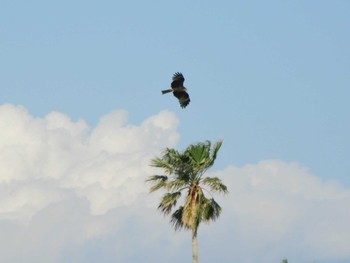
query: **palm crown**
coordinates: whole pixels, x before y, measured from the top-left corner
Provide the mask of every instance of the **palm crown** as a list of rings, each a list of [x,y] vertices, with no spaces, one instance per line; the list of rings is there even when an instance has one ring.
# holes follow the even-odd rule
[[[200,223],[217,219],[221,212],[221,208],[217,202],[212,198],[211,193],[219,192],[220,193],[228,193],[227,188],[218,177],[205,177],[204,174],[214,163],[223,141],[216,142],[212,147],[210,141],[209,141],[188,146],[184,152],[178,152],[177,150],[167,148],[161,157],[154,158],[151,162],[151,166],[163,169],[165,175],[154,175],[149,177],[146,181],[152,184],[149,192],[153,192],[162,189],[166,191],[162,198],[158,207],[166,216],[175,208],[178,201],[185,191],[186,194],[184,204],[178,207],[171,215],[171,221],[176,229],[184,228],[191,230],[194,238],[197,234],[197,230]],[[209,194],[210,198],[206,197],[205,193]]]

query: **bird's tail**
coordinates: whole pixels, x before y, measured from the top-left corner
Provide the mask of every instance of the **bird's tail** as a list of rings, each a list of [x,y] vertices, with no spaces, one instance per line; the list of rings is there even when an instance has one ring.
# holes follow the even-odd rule
[[[163,90],[161,91],[163,95],[164,94],[172,92],[172,89],[166,89],[168,90]]]

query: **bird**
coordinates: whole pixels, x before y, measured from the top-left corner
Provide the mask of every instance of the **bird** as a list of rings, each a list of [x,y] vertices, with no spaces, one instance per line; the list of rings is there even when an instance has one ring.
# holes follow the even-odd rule
[[[189,94],[185,91],[187,91],[187,89],[183,84],[185,80],[185,79],[182,74],[183,73],[177,72],[174,74],[173,75],[171,85],[171,89],[163,90],[161,91],[163,95],[168,93],[172,92],[173,94],[179,101],[181,108],[186,108],[186,106],[190,103],[190,99]]]

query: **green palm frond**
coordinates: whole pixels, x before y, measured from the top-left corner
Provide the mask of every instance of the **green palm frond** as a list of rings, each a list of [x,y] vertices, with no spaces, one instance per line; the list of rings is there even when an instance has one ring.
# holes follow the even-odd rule
[[[155,158],[151,160],[151,166],[154,167],[163,169],[165,173],[170,175],[171,174],[173,173],[174,169],[173,165],[166,160],[161,158]]]
[[[182,206],[181,206],[172,214],[171,218],[171,222],[176,230],[180,230],[180,229],[184,228],[188,229],[188,227],[184,225],[183,220],[182,222],[183,212],[184,207]]]
[[[223,141],[222,140],[217,142],[213,145],[211,155],[210,157],[211,161],[210,166],[212,166],[213,165],[215,160],[216,160],[218,151],[219,151],[222,145]]]
[[[210,157],[210,144],[212,144],[208,141],[204,143],[200,143],[195,145],[191,145],[187,148],[186,152],[191,159],[192,162],[197,166],[201,166],[205,165],[208,161]]]
[[[222,210],[219,204],[212,198],[210,199],[206,199],[202,209],[202,217],[204,221],[215,221],[220,215]]]
[[[158,157],[151,160],[151,166],[163,169],[165,173],[169,175],[173,175],[176,177],[189,177],[189,174],[192,174],[193,167],[190,162],[188,156],[184,155],[173,149],[169,149],[167,148],[163,154],[162,157]]]
[[[166,186],[167,190],[172,191],[176,191],[185,189],[188,184],[188,180],[180,179],[182,178],[179,178],[172,180],[167,183]]]
[[[151,188],[150,187],[150,192],[153,192],[162,188],[165,188],[167,184],[168,177],[163,175],[152,175],[154,176],[150,176],[146,181],[147,182],[151,182],[149,183],[153,184]]]
[[[190,145],[186,150],[184,154],[188,156],[190,160],[196,175],[196,176],[201,177],[205,172],[208,169],[213,165],[217,156],[217,154],[222,144],[222,141],[218,141],[212,146],[210,141],[205,141],[207,142],[199,143],[194,145]]]
[[[224,193],[224,194],[228,193],[227,187],[222,182],[218,177],[207,177],[202,180],[203,185],[205,185],[209,187],[210,191],[215,192]]]
[[[181,192],[174,192],[172,193],[168,193],[164,194],[158,207],[165,215],[170,213],[173,207],[176,205],[177,201],[181,196]]]

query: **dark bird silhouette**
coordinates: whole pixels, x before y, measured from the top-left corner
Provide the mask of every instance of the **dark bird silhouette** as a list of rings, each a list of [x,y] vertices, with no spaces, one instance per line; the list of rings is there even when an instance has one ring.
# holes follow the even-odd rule
[[[189,104],[190,100],[189,95],[186,91],[187,91],[186,86],[185,88],[183,84],[185,80],[185,79],[182,74],[183,73],[177,72],[172,77],[171,89],[163,90],[161,91],[163,95],[164,94],[172,92],[174,96],[178,99],[181,107],[184,108]]]

